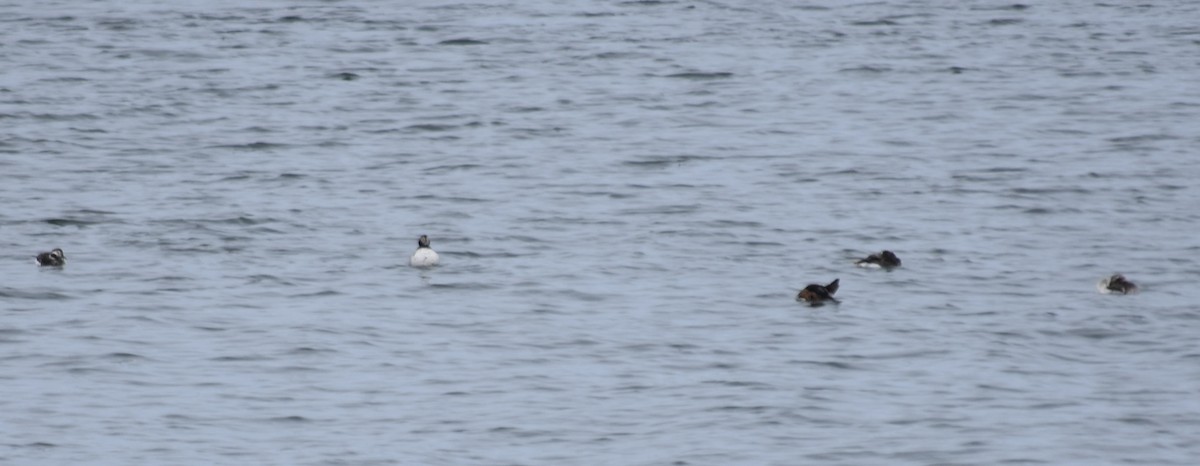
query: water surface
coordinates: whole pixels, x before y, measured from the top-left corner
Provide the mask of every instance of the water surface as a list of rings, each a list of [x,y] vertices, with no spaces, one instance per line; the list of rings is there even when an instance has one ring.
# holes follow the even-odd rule
[[[597,465],[864,464],[1192,464],[1200,454],[1200,322],[1198,206],[1200,90],[1195,86],[1199,7],[1189,2],[1015,4],[999,2],[580,2],[212,2],[192,7],[145,2],[0,3],[0,272],[1,460],[8,464]],[[798,288],[841,278],[840,305],[810,308],[793,301]],[[429,234],[443,264],[429,271],[405,266],[419,235]],[[1094,283],[1115,271],[1128,275],[1144,292],[1128,296],[1099,295]],[[856,269],[852,261],[883,249],[897,251],[905,266],[892,271]],[[66,268],[38,268],[31,256],[58,246],[67,252]]]

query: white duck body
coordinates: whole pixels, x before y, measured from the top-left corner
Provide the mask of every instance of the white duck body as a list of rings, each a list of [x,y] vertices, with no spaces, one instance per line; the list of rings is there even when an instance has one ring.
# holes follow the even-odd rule
[[[426,235],[422,235],[419,239],[417,249],[410,258],[410,266],[415,267],[428,267],[436,265],[439,261],[439,255],[429,246],[430,242]]]

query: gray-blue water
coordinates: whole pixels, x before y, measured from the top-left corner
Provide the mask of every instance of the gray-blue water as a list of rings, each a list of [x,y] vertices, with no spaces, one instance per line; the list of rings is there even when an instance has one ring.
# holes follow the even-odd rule
[[[675,465],[1194,464],[1200,456],[1200,80],[1200,4],[1185,0],[1153,2],[832,1],[450,2],[333,1],[95,2],[0,2],[0,463],[8,465]],[[793,300],[801,286],[841,278],[840,305],[810,308]],[[429,234],[443,264],[425,272],[406,266],[420,234]],[[855,268],[852,261],[883,249],[896,250],[905,266],[890,272]],[[1100,295],[1094,284],[1115,271],[1142,285],[1140,295]],[[66,268],[38,268],[31,256],[58,246],[66,250]]]

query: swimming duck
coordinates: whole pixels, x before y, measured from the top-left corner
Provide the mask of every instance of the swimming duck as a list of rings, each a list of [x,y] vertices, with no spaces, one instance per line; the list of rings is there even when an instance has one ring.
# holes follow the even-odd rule
[[[1129,294],[1136,293],[1138,289],[1137,285],[1132,282],[1126,280],[1124,276],[1120,274],[1115,274],[1102,280],[1096,285],[1100,292],[1106,294]]]
[[[836,279],[827,285],[810,284],[799,292],[796,299],[802,301],[806,302],[813,306],[817,306],[822,304],[827,301],[839,302],[833,296],[838,289],[840,279]]]
[[[42,252],[35,256],[36,263],[41,266],[57,266],[62,267],[65,263],[65,255],[62,249],[56,248],[49,252]]]
[[[877,254],[872,254],[867,257],[856,262],[859,267],[876,268],[892,268],[901,266],[901,260],[891,251],[885,250]]]
[[[418,240],[418,248],[410,258],[410,266],[417,267],[426,267],[436,265],[439,260],[439,256],[435,251],[431,249],[429,238],[425,235],[421,235]]]

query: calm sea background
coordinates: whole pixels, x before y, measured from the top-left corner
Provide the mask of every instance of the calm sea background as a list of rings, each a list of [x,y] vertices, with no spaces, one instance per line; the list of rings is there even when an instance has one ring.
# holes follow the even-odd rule
[[[1014,2],[932,0],[877,3],[765,1],[219,1],[205,2],[0,0],[0,462],[6,465],[730,465],[1197,464],[1200,446],[1200,2]],[[798,288],[841,278],[840,305],[810,308],[793,301]],[[429,234],[443,264],[424,272],[405,265],[421,234]],[[854,268],[853,260],[883,249],[896,250],[905,266],[891,272]],[[1094,284],[1117,271],[1143,286],[1137,296],[1100,295]],[[31,256],[57,246],[67,251],[66,268],[38,268]]]

